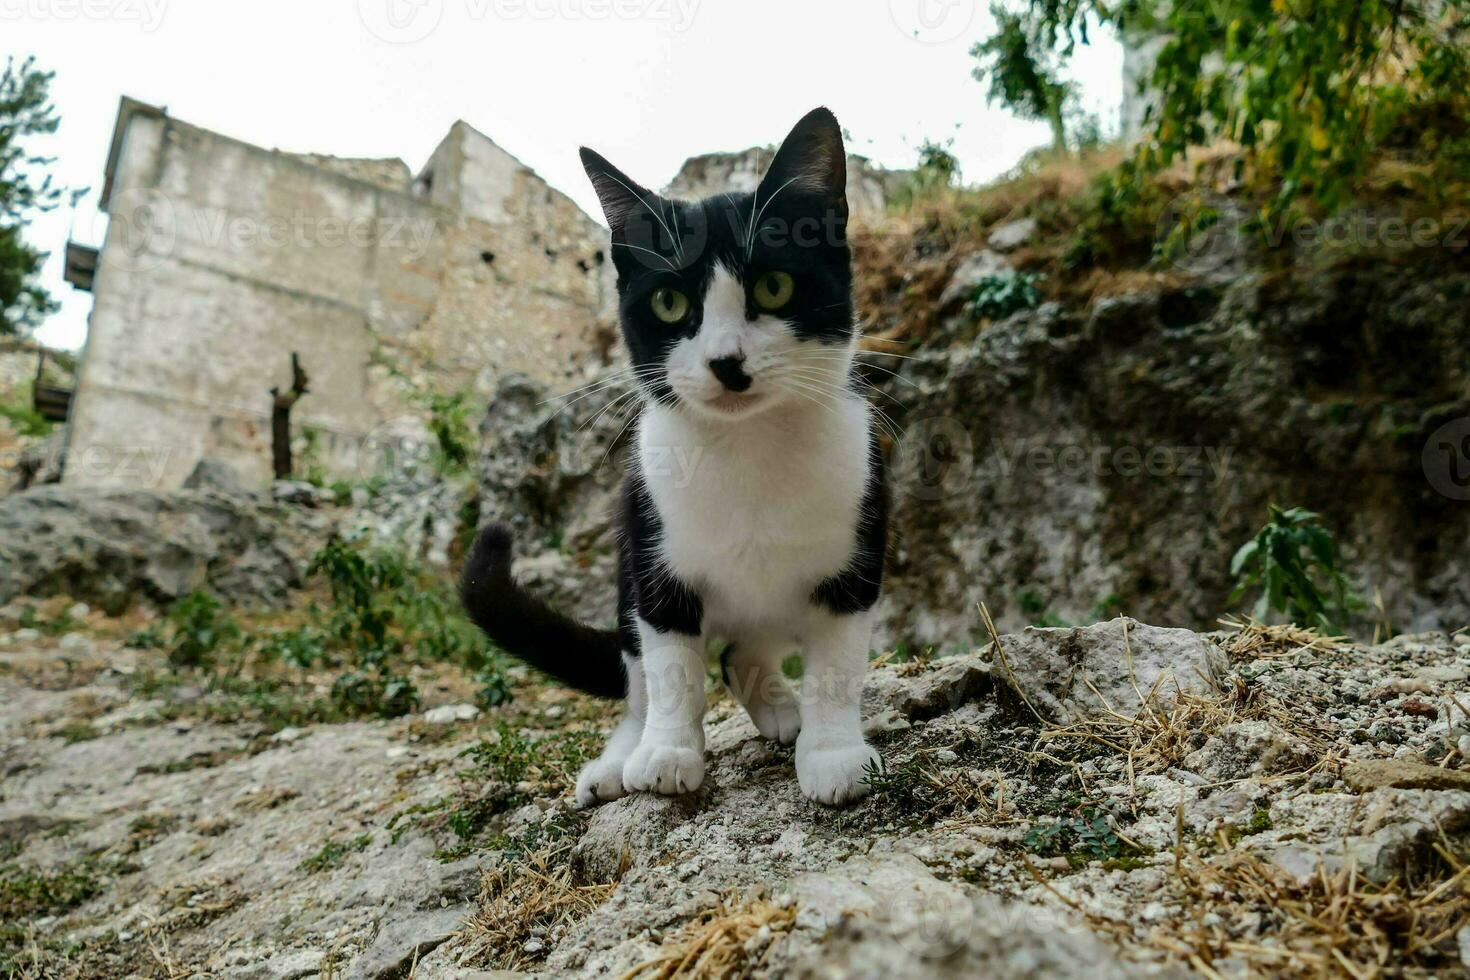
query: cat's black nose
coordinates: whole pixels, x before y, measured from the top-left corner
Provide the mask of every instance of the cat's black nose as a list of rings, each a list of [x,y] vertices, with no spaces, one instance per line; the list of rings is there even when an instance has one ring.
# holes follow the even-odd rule
[[[752,379],[743,369],[744,357],[728,356],[708,361],[710,370],[726,389],[733,392],[743,392],[751,386]]]

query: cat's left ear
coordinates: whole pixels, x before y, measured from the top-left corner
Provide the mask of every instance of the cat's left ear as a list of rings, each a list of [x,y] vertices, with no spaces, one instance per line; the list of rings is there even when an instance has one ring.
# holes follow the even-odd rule
[[[787,193],[794,191],[822,198],[844,218],[848,213],[845,195],[846,157],[840,126],[831,111],[823,106],[808,113],[799,120],[782,143],[761,182],[757,197],[764,202],[779,192]]]

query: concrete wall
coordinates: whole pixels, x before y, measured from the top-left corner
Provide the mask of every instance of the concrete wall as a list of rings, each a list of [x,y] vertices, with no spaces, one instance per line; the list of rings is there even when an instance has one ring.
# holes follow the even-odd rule
[[[554,384],[575,375],[594,334],[607,286],[599,256],[606,232],[573,204],[472,128],[457,123],[416,182],[394,161],[346,161],[273,152],[191,126],[148,107],[125,102],[110,166],[106,204],[111,218],[94,284],[95,302],[69,429],[66,483],[177,487],[204,455],[225,459],[253,483],[270,479],[270,387],[289,384],[289,353],[299,352],[311,389],[292,413],[296,428],[316,430],[319,461],[334,476],[367,475],[373,463],[356,458],[364,437],[387,425],[397,433],[421,424],[425,392],[468,389],[484,393],[504,371],[521,370]]]

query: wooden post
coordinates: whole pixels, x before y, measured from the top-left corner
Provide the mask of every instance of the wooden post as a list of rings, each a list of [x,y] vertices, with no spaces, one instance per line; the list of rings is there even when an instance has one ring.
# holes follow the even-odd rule
[[[291,352],[292,387],[284,392],[275,386],[270,390],[273,398],[272,417],[272,442],[274,475],[276,479],[288,479],[292,474],[292,461],[290,413],[297,400],[308,391],[308,378],[299,361],[297,353]]]

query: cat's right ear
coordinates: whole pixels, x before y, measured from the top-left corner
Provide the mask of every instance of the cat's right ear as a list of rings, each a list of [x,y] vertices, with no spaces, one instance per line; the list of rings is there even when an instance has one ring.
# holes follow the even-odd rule
[[[636,183],[620,171],[599,154],[585,146],[580,151],[581,160],[595,190],[614,239],[625,237],[625,228],[629,217],[641,208],[650,207],[649,200],[658,197]]]

